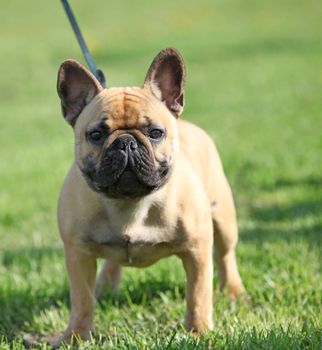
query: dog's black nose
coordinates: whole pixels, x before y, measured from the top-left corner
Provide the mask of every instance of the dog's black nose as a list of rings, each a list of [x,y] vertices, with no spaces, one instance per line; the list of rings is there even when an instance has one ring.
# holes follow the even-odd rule
[[[133,150],[137,148],[138,146],[136,139],[131,135],[129,134],[124,134],[120,136],[113,142],[113,148],[120,149],[125,151],[128,149]]]

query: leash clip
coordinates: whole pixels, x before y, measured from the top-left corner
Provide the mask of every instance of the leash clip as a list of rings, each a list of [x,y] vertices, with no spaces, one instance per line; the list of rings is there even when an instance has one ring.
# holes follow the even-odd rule
[[[106,80],[103,72],[99,69],[96,66],[93,58],[89,51],[85,41],[80,30],[74,15],[68,2],[68,0],[61,0],[63,6],[74,32],[81,49],[88,66],[92,72],[98,80],[104,89],[106,86]]]

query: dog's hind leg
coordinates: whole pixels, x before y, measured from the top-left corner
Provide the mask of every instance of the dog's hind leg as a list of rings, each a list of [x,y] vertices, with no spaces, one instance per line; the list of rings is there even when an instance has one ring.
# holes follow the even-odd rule
[[[214,231],[215,258],[218,268],[220,283],[220,290],[227,290],[230,299],[235,299],[244,289],[239,273],[236,258],[236,253],[235,251],[238,239],[238,229],[235,209],[229,185],[227,183],[227,188],[226,195],[222,197],[220,201],[216,202],[212,202],[212,216]]]
[[[102,268],[97,279],[96,285],[96,289],[95,294],[96,298],[100,298],[106,293],[110,291],[117,294],[119,290],[119,286],[121,278],[121,271],[122,269],[120,265],[112,261],[107,259],[104,263]]]

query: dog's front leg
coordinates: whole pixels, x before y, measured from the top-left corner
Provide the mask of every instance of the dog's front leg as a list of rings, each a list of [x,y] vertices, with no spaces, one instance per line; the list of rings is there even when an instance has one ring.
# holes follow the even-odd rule
[[[187,305],[185,322],[185,326],[188,331],[192,331],[196,333],[200,332],[206,332],[213,328],[212,316],[213,302],[212,298],[213,292],[213,272],[212,249],[212,242],[208,242],[208,244],[202,244],[190,251],[186,252],[180,256],[183,262],[187,278],[186,299]]]
[[[88,339],[90,331],[92,326],[95,301],[94,290],[95,290],[96,268],[96,258],[85,253],[75,245],[65,244],[65,254],[66,264],[68,272],[71,290],[70,294],[71,298],[71,316],[69,324],[61,340],[68,343],[73,335],[79,336],[84,340]]]

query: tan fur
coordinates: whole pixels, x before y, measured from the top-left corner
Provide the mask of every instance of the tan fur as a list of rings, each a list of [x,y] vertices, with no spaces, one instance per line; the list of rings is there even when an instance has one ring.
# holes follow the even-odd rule
[[[187,307],[185,325],[188,330],[205,331],[212,329],[212,280],[213,276],[212,249],[214,241],[216,248],[216,256],[222,288],[227,287],[229,295],[234,298],[244,289],[236,266],[235,249],[238,235],[235,210],[230,188],[226,179],[219,156],[213,143],[206,133],[196,126],[186,121],[174,117],[148,86],[142,88],[112,88],[101,91],[82,111],[75,126],[76,158],[65,181],[59,201],[58,212],[59,227],[65,247],[66,263],[70,280],[72,307],[70,323],[61,340],[68,341],[73,333],[79,334],[82,338],[87,339],[92,326],[95,297],[96,257],[107,259],[98,280],[96,294],[101,293],[107,283],[114,291],[118,288],[121,272],[120,266],[142,267],[150,265],[162,258],[175,254],[182,260],[187,276]],[[172,155],[173,171],[168,181],[162,188],[140,199],[115,199],[102,196],[90,189],[78,168],[84,154],[90,152],[98,159],[99,153],[84,141],[84,132],[89,124],[105,116],[111,133],[111,143],[124,129],[136,132],[143,142],[148,142],[140,131],[146,122],[145,115],[167,128],[167,140],[161,145],[153,147],[156,162],[166,155]],[[128,241],[127,246],[116,243],[121,239]]]

